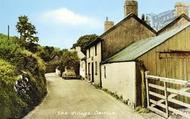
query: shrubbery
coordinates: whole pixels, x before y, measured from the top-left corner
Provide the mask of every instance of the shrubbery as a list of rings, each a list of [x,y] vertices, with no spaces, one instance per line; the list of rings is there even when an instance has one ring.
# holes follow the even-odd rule
[[[76,46],[80,46],[81,47],[81,51],[85,54],[86,54],[86,46],[90,43],[96,40],[98,37],[96,34],[92,34],[88,35],[85,35],[80,37],[74,45],[73,43],[73,48],[78,47]]]
[[[0,59],[0,67],[1,65],[0,70],[0,75],[1,81],[6,82],[4,83],[9,83],[9,81],[12,82],[12,80],[11,80],[15,75],[15,70],[16,68],[12,65],[4,60]]]
[[[27,104],[21,100],[15,92],[13,88],[15,82],[18,78],[15,74],[15,66],[14,66],[2,59],[0,59],[0,67],[1,65],[0,72],[0,106],[0,114],[2,119],[5,118],[11,118],[9,117],[15,118],[19,118],[21,116],[21,112],[22,114],[26,113],[25,110],[27,110]]]
[[[2,119],[11,118],[19,118],[24,114],[29,111],[32,107],[39,103],[41,99],[45,96],[46,92],[46,88],[45,71],[45,65],[43,60],[35,54],[32,53],[24,48],[24,47],[20,46],[18,39],[12,37],[8,40],[6,36],[1,34],[0,35],[0,88],[0,115]],[[29,82],[31,86],[31,90],[27,94],[21,95],[14,88],[18,80],[23,80],[19,77],[24,74],[22,73],[25,72],[29,80]]]

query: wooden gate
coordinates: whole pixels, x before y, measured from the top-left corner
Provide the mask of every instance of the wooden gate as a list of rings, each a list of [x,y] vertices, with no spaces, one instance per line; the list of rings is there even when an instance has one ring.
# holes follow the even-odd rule
[[[147,108],[156,113],[166,118],[167,118],[172,114],[174,114],[179,115],[183,117],[190,118],[190,113],[185,110],[190,109],[190,82],[186,81],[168,78],[161,77],[150,75],[149,76],[147,71],[145,74],[146,83],[147,101]],[[186,99],[185,101],[181,99]],[[177,85],[179,86],[174,86]]]

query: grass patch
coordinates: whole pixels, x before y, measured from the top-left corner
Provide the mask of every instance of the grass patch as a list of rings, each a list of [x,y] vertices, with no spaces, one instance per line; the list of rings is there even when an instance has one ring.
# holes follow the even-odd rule
[[[141,113],[149,113],[151,111],[146,108],[140,107],[136,107],[135,110],[136,112]]]
[[[107,89],[102,89],[103,91],[109,94],[114,97],[118,100],[122,101],[123,103],[124,99],[123,101],[123,96],[121,95],[119,96],[116,92],[112,92]]]
[[[127,105],[129,105],[129,100],[124,100],[122,95],[119,96],[116,92],[112,92],[107,89],[103,88],[102,88],[98,85],[94,85],[96,89],[100,89],[112,96],[118,100],[122,102]],[[150,111],[146,108],[140,107],[136,107],[135,110],[136,112],[141,113],[149,113]]]
[[[96,84],[93,84],[93,86],[97,89],[102,89],[100,85]]]
[[[129,100],[128,102],[128,100],[124,100],[122,95],[118,95],[116,92],[112,92],[107,89],[103,88],[99,88],[98,86],[98,89],[100,89],[112,96],[118,100],[122,102],[127,105],[128,105]]]

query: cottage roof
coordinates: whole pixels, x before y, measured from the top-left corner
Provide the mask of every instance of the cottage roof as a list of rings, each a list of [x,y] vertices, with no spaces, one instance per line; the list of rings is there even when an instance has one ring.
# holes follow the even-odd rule
[[[95,40],[94,40],[88,44],[85,48],[86,49],[87,49],[99,43],[100,41],[101,43],[101,39],[99,37]]]
[[[118,27],[124,22],[130,19],[130,18],[134,18],[135,19],[140,23],[144,25],[146,27],[151,31],[156,34],[157,32],[149,25],[144,21],[142,20],[134,14],[132,13],[129,14],[123,19],[115,25],[105,32],[94,41],[90,42],[86,47],[86,49],[91,47],[100,42],[101,42],[103,36],[107,35],[109,33]]]
[[[166,29],[172,26],[182,18],[184,18],[188,21],[190,22],[190,18],[185,14],[183,14],[181,15],[177,17],[176,17],[169,22],[168,23],[168,24],[164,26],[164,27],[157,31],[157,34],[159,34],[165,30]]]
[[[157,33],[155,29],[154,29],[144,21],[138,17],[133,13],[128,14],[124,19],[123,19],[115,25],[101,35],[100,38],[101,38],[109,33],[118,27],[124,22],[130,19],[130,18],[134,18],[135,19],[140,23],[144,25],[146,27],[151,31],[156,34]]]
[[[190,23],[185,23],[187,24],[181,25],[181,26],[164,33],[160,35],[153,37],[141,40],[138,41],[130,45],[118,53],[104,61],[103,63],[107,63],[120,62],[132,61],[135,60],[152,49],[160,45],[166,41],[182,31],[186,28],[190,26]]]

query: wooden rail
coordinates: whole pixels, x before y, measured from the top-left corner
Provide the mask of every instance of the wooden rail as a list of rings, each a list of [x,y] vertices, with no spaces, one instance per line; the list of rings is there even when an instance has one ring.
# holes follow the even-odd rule
[[[180,96],[189,97],[190,99],[190,92],[186,92],[189,90],[190,90],[190,82],[182,80],[175,79],[162,77],[150,75],[148,75],[148,72],[145,72],[146,87],[147,99],[147,108],[156,113],[166,118],[168,118],[172,112],[173,113],[179,115],[180,115],[189,119],[190,119],[190,113],[187,113],[180,110],[174,107],[171,106],[173,105],[169,105],[169,103],[173,103],[174,105],[178,105],[182,107],[189,108],[190,110],[190,104],[179,100],[175,99],[176,96]],[[167,86],[169,82],[169,84],[181,85],[184,88],[178,89],[172,88]],[[154,81],[161,82],[165,85],[161,85],[154,83],[153,82]],[[163,93],[161,94],[157,92],[162,91]],[[154,91],[152,90],[150,89],[154,89]]]

